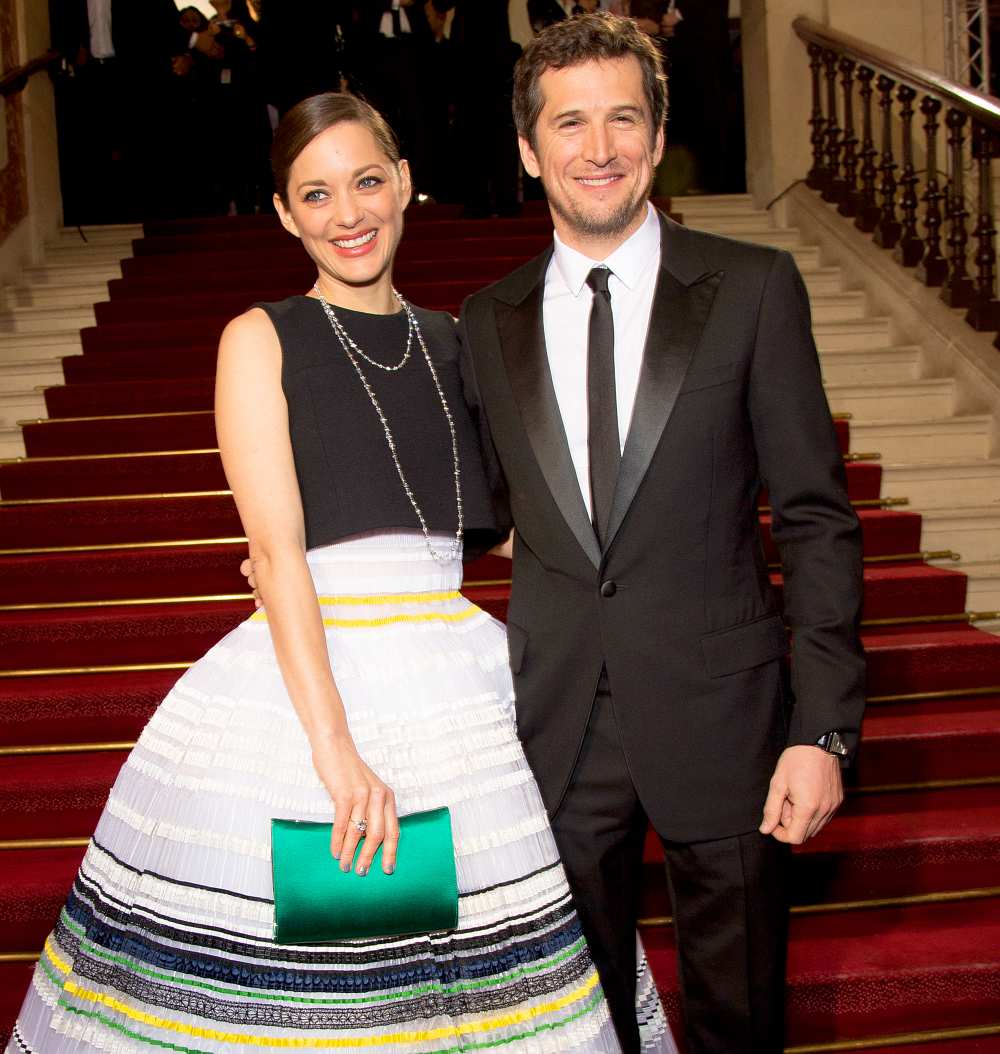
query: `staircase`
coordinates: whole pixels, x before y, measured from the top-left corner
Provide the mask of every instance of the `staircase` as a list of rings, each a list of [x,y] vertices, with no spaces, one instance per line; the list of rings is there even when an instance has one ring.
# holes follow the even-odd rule
[[[254,301],[302,291],[312,278],[301,249],[269,219],[235,219],[124,229],[66,234],[18,289],[9,290],[0,341],[0,441],[13,460],[0,466],[0,1034],[9,1029],[38,951],[67,891],[114,776],[150,713],[182,670],[252,610],[238,566],[246,544],[219,463],[211,411],[215,343],[225,321]],[[892,318],[872,315],[865,297],[793,230],[778,228],[745,197],[680,199],[689,225],[790,250],[803,273],[813,304],[814,328],[855,505],[864,526],[866,584],[864,640],[869,662],[869,707],[860,759],[842,812],[826,831],[795,854],[795,903],[789,962],[789,1052],[919,1049],[924,1054],[1000,1053],[1000,638],[982,630],[1000,610],[1000,462],[989,456],[993,421],[985,414],[958,414],[954,379],[927,376],[921,347],[895,341]],[[541,210],[515,220],[461,222],[444,207],[427,207],[410,216],[396,275],[400,291],[419,304],[456,311],[463,297],[542,249],[551,226]],[[677,1020],[677,982],[661,853],[651,837],[645,856],[644,939],[669,1012]],[[488,558],[469,569],[465,589],[473,601],[503,617],[509,565]],[[776,589],[782,582],[766,508],[761,509],[762,533]]]

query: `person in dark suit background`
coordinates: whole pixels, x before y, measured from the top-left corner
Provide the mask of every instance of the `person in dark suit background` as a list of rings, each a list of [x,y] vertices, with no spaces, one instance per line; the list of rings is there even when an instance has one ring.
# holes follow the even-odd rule
[[[518,200],[518,163],[515,132],[511,115],[512,69],[521,49],[511,39],[507,0],[433,0],[434,6],[441,14],[454,10],[451,33],[456,89],[456,133],[459,155],[465,159],[462,194],[465,216],[516,215],[520,208]]]
[[[360,7],[357,38],[358,44],[357,89],[388,121],[398,135],[403,153],[410,163],[415,191],[427,192],[430,186],[432,169],[431,146],[432,105],[439,100],[435,85],[435,71],[429,67],[434,40],[422,0],[370,0]]]
[[[98,223],[133,220],[167,208],[173,127],[170,103],[173,58],[186,50],[174,0],[50,0],[50,21],[53,47],[63,54],[66,66],[57,86],[61,178],[66,222]],[[134,177],[141,172],[144,184],[140,192]],[[164,153],[166,162],[154,163]]]
[[[612,15],[589,15],[552,25],[529,44],[516,72],[514,104],[524,168],[543,181],[555,227],[555,244],[539,257],[466,301],[461,320],[467,398],[477,419],[499,516],[515,527],[508,632],[519,734],[539,784],[624,1051],[637,1052],[634,942],[644,837],[650,822],[663,842],[673,903],[688,1054],[779,1054],[783,1047],[783,998],[787,927],[787,849],[820,831],[843,799],[840,767],[854,748],[864,703],[864,663],[860,645],[861,537],[823,389],[804,286],[790,254],[685,229],[652,209],[647,198],[662,149],[666,92],[659,53],[633,21]],[[759,535],[757,500],[766,487],[784,571],[784,621],[773,593]],[[784,678],[788,623],[792,633],[791,681]]]

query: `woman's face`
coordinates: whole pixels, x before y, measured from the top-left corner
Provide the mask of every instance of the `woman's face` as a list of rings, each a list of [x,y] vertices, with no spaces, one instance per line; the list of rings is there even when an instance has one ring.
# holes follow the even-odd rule
[[[398,166],[387,158],[370,131],[358,121],[340,122],[316,136],[301,152],[290,169],[287,191],[287,208],[275,194],[275,205],[284,226],[300,239],[322,275],[335,284],[353,288],[372,285],[391,276],[392,263],[403,229],[403,211],[410,200],[411,186],[408,164],[402,160]]]
[[[181,26],[188,32],[195,32],[199,30],[202,24],[200,15],[196,8],[187,8],[181,12],[180,19]]]

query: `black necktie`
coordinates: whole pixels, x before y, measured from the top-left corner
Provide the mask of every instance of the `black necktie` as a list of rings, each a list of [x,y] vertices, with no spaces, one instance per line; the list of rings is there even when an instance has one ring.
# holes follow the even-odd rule
[[[592,268],[586,280],[593,291],[589,330],[587,377],[589,469],[593,523],[601,546],[605,547],[612,501],[621,458],[617,409],[614,355],[614,326],[608,282],[611,272],[604,266]]]
[[[391,11],[392,27],[395,38],[399,39],[402,35],[401,17],[399,7],[394,5]]]

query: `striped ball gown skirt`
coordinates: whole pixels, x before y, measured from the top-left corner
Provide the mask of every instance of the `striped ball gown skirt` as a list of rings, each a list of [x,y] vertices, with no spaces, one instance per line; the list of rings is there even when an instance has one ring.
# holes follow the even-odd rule
[[[301,946],[274,943],[269,834],[271,817],[329,821],[332,803],[311,765],[309,745],[282,683],[263,610],[231,632],[181,678],[154,714],[118,777],[62,913],[44,949],[7,1051],[230,1053],[250,1049],[380,1049],[404,1052],[619,1050],[606,1005],[573,906],[539,794],[516,736],[505,634],[501,625],[460,595],[461,563],[434,561],[420,534],[377,534],[355,537],[308,554],[326,625],[330,658],[355,741],[367,763],[395,790],[401,814],[446,805],[452,810],[460,899],[458,930],[427,936]],[[674,1050],[648,969],[642,968],[637,1009],[647,1050]]]

